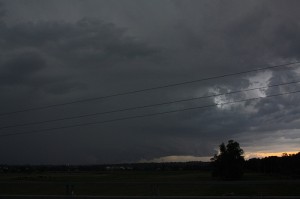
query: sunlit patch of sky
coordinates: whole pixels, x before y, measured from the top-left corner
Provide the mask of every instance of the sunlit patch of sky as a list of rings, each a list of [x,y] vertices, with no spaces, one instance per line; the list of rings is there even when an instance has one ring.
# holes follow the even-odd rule
[[[217,96],[213,98],[214,103],[217,104],[217,107],[222,110],[222,109],[227,110],[233,107],[237,107],[241,106],[244,110],[246,112],[252,113],[257,111],[258,110],[254,108],[253,103],[252,105],[244,106],[243,103],[229,104],[225,104],[227,103],[237,101],[235,100],[248,99],[260,97],[264,97],[266,96],[266,92],[268,88],[263,88],[259,89],[242,92],[238,95],[235,94],[231,95],[223,95]],[[272,77],[272,72],[270,71],[265,71],[246,78],[249,82],[249,86],[247,88],[239,89],[242,90],[251,89],[255,88],[266,87],[269,85],[269,81]],[[220,87],[215,87],[213,88],[209,88],[209,93],[216,94],[222,94],[221,89]],[[226,92],[233,92],[238,91],[238,89],[234,90],[231,89],[225,86],[222,86],[222,90],[226,90]],[[239,96],[243,96],[242,98]]]

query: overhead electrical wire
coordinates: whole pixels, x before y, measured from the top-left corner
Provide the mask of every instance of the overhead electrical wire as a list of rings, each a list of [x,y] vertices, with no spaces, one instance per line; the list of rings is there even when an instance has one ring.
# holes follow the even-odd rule
[[[300,83],[300,79],[299,81],[293,81],[284,83],[276,84],[265,86],[253,88],[245,89],[223,93],[210,95],[203,96],[190,98],[178,100],[169,101],[160,103],[146,105],[127,108],[121,109],[112,110],[103,112],[99,112],[93,113],[74,116],[60,118],[48,120],[34,122],[19,124],[4,126],[0,127],[0,130],[17,127],[27,126],[41,124],[60,121],[75,119],[88,117],[93,116],[108,114],[113,113],[128,111],[146,108],[164,105],[172,104],[182,102],[191,101],[195,100],[208,98],[221,96],[224,95],[236,94],[237,93],[246,92],[256,90],[269,88],[281,86]]]
[[[182,85],[205,81],[215,79],[221,78],[238,75],[261,71],[265,70],[278,68],[300,63],[300,61],[295,61],[297,62],[292,62],[278,65],[274,65],[265,67],[258,68],[251,70],[244,71],[232,73],[228,73],[226,74],[208,77],[199,79],[181,82],[152,87],[141,89],[123,92],[107,95],[96,97],[81,99],[63,103],[59,103],[55,104],[36,107],[29,108],[20,110],[1,113],[0,112],[0,116],[10,115],[20,113],[32,111],[41,110],[56,107],[74,104],[92,101],[120,96],[132,94],[149,91],[154,90]]]
[[[291,94],[300,93],[300,90],[295,91],[282,93],[281,93],[259,97],[245,99],[234,101],[221,103],[217,103],[203,106],[193,107],[168,111],[153,113],[134,116],[124,117],[114,119],[98,121],[99,122],[90,122],[78,124],[64,126],[44,129],[36,130],[24,132],[12,133],[0,134],[0,137],[4,137],[11,136],[28,134],[43,133],[50,132],[56,130],[64,129],[83,126],[87,126],[91,125],[108,123],[126,120],[133,119],[149,117],[167,114],[180,112],[199,109],[209,108],[217,106],[221,106],[225,105],[238,103],[261,99],[274,97],[286,95]]]

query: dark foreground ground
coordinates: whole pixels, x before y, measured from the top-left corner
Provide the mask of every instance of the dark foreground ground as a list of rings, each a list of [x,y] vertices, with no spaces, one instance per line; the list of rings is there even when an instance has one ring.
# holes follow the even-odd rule
[[[35,196],[37,195],[31,196],[22,196],[18,195],[20,196],[0,196],[0,199],[31,199],[29,198],[38,199],[70,199],[74,198],[81,199],[151,199],[155,198],[168,199],[299,199],[300,197],[298,196],[177,196],[179,197],[173,196],[161,196],[157,197],[145,196],[117,196],[119,197],[109,196]]]
[[[299,199],[300,197],[300,196],[160,196],[156,197],[150,196],[35,196],[37,195],[29,196],[23,196],[19,195],[17,196],[0,196],[0,199],[31,199],[29,198],[38,199],[75,199],[73,198],[82,199],[154,199],[152,198],[159,199],[188,199]]]
[[[282,196],[290,196],[287,198],[300,198],[300,180],[294,180],[281,176],[274,176],[251,173],[246,173],[242,181],[219,181],[211,178],[210,172],[192,171],[105,171],[101,172],[61,172],[22,173],[0,174],[0,199],[35,198],[92,198],[86,196],[119,196],[119,198],[155,198],[169,196],[177,196],[174,198],[266,198],[262,196],[268,196],[267,198],[285,198]],[[113,198],[111,197],[100,197],[103,198]],[[278,196],[276,197],[268,197],[270,196]]]

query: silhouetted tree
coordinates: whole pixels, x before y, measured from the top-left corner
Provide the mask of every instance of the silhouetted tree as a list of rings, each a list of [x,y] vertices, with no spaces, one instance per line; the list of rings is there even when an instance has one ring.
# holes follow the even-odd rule
[[[219,154],[215,154],[213,158],[210,159],[213,161],[213,171],[212,175],[215,177],[219,177],[226,180],[234,180],[239,179],[242,177],[243,173],[243,166],[245,161],[243,156],[242,156],[244,152],[240,147],[239,143],[233,140],[229,140],[227,146],[223,142],[219,147]]]

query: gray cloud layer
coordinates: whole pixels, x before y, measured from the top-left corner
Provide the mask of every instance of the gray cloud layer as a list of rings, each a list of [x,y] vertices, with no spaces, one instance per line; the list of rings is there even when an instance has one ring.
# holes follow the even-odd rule
[[[300,31],[298,1],[251,1],[247,2],[231,1],[145,1],[138,0],[124,1],[67,1],[9,0],[1,3],[0,44],[0,71],[1,113],[25,108],[58,103],[178,82],[252,69],[257,67],[294,61],[299,59],[300,40],[297,36]],[[107,124],[58,130],[47,134],[26,135],[1,138],[0,156],[4,163],[75,163],[86,164],[136,161],[175,155],[212,156],[216,147],[222,142],[232,138],[237,140],[250,151],[281,146],[283,150],[299,150],[299,146],[293,141],[299,139],[298,107],[299,95],[296,94],[227,106],[185,112]],[[243,76],[226,78],[178,87],[81,104],[13,115],[1,118],[1,126],[37,121],[154,103],[203,95],[218,91],[222,92],[290,81],[299,79],[298,70],[290,69],[261,73],[254,73]],[[136,111],[34,126],[2,130],[1,133],[21,132],[94,121],[98,121],[155,112],[204,105],[216,102],[225,102],[223,97]],[[233,100],[295,90],[296,86],[277,88],[256,92],[227,96],[225,100]]]

